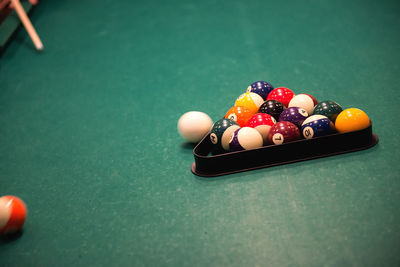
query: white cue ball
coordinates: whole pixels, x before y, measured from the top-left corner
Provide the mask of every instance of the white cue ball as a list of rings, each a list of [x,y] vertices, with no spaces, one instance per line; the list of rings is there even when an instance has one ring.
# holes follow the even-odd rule
[[[181,136],[189,142],[196,143],[198,142],[211,130],[213,123],[210,117],[206,114],[202,112],[196,111],[191,111],[184,114],[179,118],[178,123],[178,130]]]

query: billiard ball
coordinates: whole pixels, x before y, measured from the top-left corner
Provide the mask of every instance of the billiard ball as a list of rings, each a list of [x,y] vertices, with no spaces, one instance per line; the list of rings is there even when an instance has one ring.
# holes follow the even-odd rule
[[[298,127],[294,124],[290,122],[284,121],[280,122],[278,122],[272,126],[269,132],[268,137],[268,143],[277,145],[297,140],[301,138],[301,135]]]
[[[367,114],[363,111],[359,109],[355,108],[349,108],[344,110],[337,116],[335,124],[337,131],[341,133],[361,130],[366,128],[370,126],[371,123],[369,118]]]
[[[308,116],[308,114],[306,110],[298,107],[292,107],[285,109],[281,114],[278,121],[286,121],[291,122],[297,126],[297,127],[301,127],[301,126],[303,122]]]
[[[230,144],[229,142],[230,151],[233,151],[248,150],[257,148],[262,147],[263,143],[263,139],[261,135],[258,131],[253,128],[249,127],[243,127],[234,131],[234,132],[231,137]]]
[[[184,114],[179,118],[178,123],[178,130],[182,137],[189,142],[196,143],[200,141],[210,130],[212,126],[212,121],[210,117],[206,114],[202,112],[196,111],[191,111]]]
[[[239,106],[235,106],[231,108],[230,108],[226,114],[225,114],[224,118],[230,119],[238,123],[240,127],[244,127],[247,122],[254,114],[254,112],[250,111],[247,107]]]
[[[261,135],[263,139],[264,144],[267,144],[267,139],[271,126],[273,126],[276,122],[276,121],[271,115],[263,113],[258,113],[254,115],[253,115],[247,123],[246,126],[249,127],[256,129]]]
[[[326,101],[319,102],[314,108],[312,115],[322,115],[326,116],[333,122],[335,122],[336,118],[341,111],[342,113],[342,108],[339,104],[335,102],[330,100],[326,100]]]
[[[303,123],[301,127],[303,136],[307,139],[310,139],[316,137],[327,135],[333,133],[335,128],[332,122],[326,116],[322,115],[312,115],[306,119]]]
[[[239,96],[235,102],[235,106],[243,106],[248,108],[251,112],[256,113],[261,105],[262,105],[264,101],[261,96],[255,93],[249,92],[248,92]]]
[[[8,195],[6,196],[0,197],[0,234],[9,234],[14,233],[18,231],[23,227],[26,217],[27,213],[27,209],[25,204],[19,197],[13,196]]]
[[[282,103],[285,107],[288,107],[288,105],[291,100],[294,96],[295,94],[290,89],[283,87],[279,87],[277,88],[276,88],[269,93],[267,97],[267,100],[277,100]]]
[[[283,111],[285,108],[283,104],[277,100],[267,100],[261,105],[258,111],[260,113],[265,113],[270,115],[276,119],[274,120],[278,120],[280,115]]]
[[[214,123],[210,133],[210,139],[213,144],[219,149],[221,148],[226,151],[229,151],[229,143],[232,133],[236,130],[240,128],[240,126],[235,122],[229,119],[221,119]]]
[[[318,102],[315,97],[312,96],[308,94],[298,94],[293,97],[289,103],[288,107],[298,107],[302,108],[306,110],[308,114],[312,114],[313,111],[315,106],[319,103]]]
[[[251,92],[255,93],[259,95],[264,99],[262,100],[266,100],[267,97],[270,92],[274,89],[272,85],[268,82],[264,81],[258,81],[253,83],[248,87],[247,92]]]

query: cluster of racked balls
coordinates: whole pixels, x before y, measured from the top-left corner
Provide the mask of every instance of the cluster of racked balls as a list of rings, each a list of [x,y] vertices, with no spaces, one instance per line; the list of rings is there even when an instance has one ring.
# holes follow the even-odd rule
[[[298,140],[304,138],[308,139],[331,134],[337,132],[342,133],[364,129],[370,126],[370,120],[365,112],[356,108],[350,108],[343,110],[339,104],[333,101],[329,100],[318,102],[315,97],[308,94],[299,94],[295,95],[292,90],[282,87],[274,88],[270,83],[263,81],[258,81],[253,83],[248,87],[247,92],[238,97],[233,107],[229,109],[224,118],[214,123],[210,133],[211,142],[215,145],[217,150],[224,151],[234,151],[254,149],[267,145],[277,145]]]

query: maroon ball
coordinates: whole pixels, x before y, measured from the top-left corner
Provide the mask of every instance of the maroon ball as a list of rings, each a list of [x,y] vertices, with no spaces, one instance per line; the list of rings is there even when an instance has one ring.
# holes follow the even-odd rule
[[[296,125],[290,122],[286,121],[281,121],[283,122],[278,122],[272,126],[269,132],[268,137],[268,143],[272,144],[276,144],[276,145],[289,142],[300,139],[301,137],[300,131]]]

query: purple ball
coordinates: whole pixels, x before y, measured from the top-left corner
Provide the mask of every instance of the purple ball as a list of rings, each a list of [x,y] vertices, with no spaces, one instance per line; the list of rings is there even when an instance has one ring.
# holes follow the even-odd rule
[[[249,127],[243,127],[234,131],[231,137],[230,144],[229,142],[230,151],[235,151],[246,150],[255,149],[261,147],[263,144],[263,139],[261,135],[256,129]]]
[[[230,148],[230,151],[237,151],[244,150],[244,149],[240,144],[238,136],[238,134],[239,128],[238,130],[234,130],[236,131],[232,134],[231,139],[229,144]]]
[[[295,107],[291,107],[286,109],[280,114],[279,121],[286,121],[290,122],[294,124],[298,127],[300,128],[305,119],[307,118],[309,114],[308,114],[306,110],[301,108]]]

